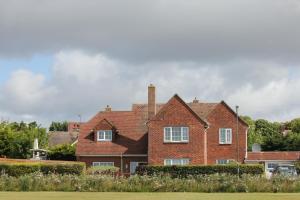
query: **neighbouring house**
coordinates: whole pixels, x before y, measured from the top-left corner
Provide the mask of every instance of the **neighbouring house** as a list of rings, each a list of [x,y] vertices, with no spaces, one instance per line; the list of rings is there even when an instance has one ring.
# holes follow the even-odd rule
[[[280,151],[264,152],[257,151],[253,152],[248,152],[248,155],[246,159],[245,158],[245,163],[254,164],[261,163],[259,164],[264,164],[265,168],[265,172],[267,177],[271,177],[270,176],[275,167],[281,164],[292,164],[296,162],[296,161],[300,161],[300,151]]]
[[[109,105],[104,110],[99,112],[87,122],[81,125],[76,151],[77,160],[86,162],[88,166],[115,166],[120,168],[121,172],[126,173],[134,173],[136,166],[145,164],[152,165],[186,165],[209,164],[225,164],[231,161],[243,162],[247,156],[247,135],[248,125],[240,118],[236,114],[224,101],[217,103],[205,103],[197,100],[187,103],[176,94],[166,103],[162,104],[157,104],[155,98],[155,88],[152,84],[148,88],[148,104],[133,104],[131,110],[127,111],[113,111]]]
[[[68,144],[76,144],[78,140],[79,130],[80,132],[80,126],[84,123],[80,122],[68,122],[68,130],[66,131],[49,131],[48,134],[48,143],[49,147],[52,147],[57,145]]]

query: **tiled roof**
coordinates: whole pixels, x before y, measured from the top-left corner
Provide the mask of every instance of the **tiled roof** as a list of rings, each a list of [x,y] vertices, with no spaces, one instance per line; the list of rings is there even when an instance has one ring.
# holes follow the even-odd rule
[[[48,135],[48,143],[50,147],[53,146],[63,144],[71,144],[75,142],[77,140],[79,132],[69,132],[56,131],[52,132],[49,132]]]
[[[79,142],[77,143],[76,154],[79,155],[97,155],[114,154],[118,155],[123,154],[147,154],[147,126],[146,124],[148,120],[148,104],[132,104],[132,111],[106,111],[100,112],[94,117],[89,121],[81,126],[79,138]],[[94,142],[94,132],[91,130],[104,118],[115,126],[118,132],[116,138],[113,142]],[[186,103],[201,119],[206,119],[210,113],[219,103],[203,103]],[[165,104],[156,104],[156,114]]]
[[[212,112],[219,103],[195,103],[191,102],[193,103],[187,103],[188,106],[200,117],[204,119],[207,119],[208,115]]]
[[[112,111],[108,112],[100,112],[88,122],[81,127],[81,131],[79,137],[79,141],[77,144],[76,155],[97,155],[114,154],[118,155],[123,154],[147,154],[147,131],[146,122],[147,118],[140,112],[128,111]],[[112,142],[94,142],[94,134],[92,130],[103,118],[107,120],[113,124],[117,130],[116,139]]]
[[[248,152],[248,155],[246,161],[256,161],[273,160],[300,160],[300,151],[276,151],[272,152]]]
[[[207,103],[199,102],[201,103],[196,103],[190,102],[192,103],[187,103],[187,104],[200,118],[207,119],[208,115],[209,115],[219,103]],[[132,110],[135,111],[139,112],[143,112],[147,119],[147,116],[148,104],[133,104],[132,106]],[[166,104],[158,103],[160,104],[156,104],[156,113],[160,112],[158,111]]]

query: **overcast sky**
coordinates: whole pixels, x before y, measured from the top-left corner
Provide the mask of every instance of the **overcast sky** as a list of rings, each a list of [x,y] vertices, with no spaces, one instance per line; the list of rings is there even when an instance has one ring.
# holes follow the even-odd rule
[[[224,100],[231,106],[239,105],[243,115],[248,115],[256,119],[263,118],[274,121],[284,121],[300,116],[300,1],[296,0],[142,0],[111,0],[107,1],[95,0],[86,1],[68,0],[54,0],[50,1],[36,0],[0,0],[0,115],[2,119],[31,121],[35,120],[47,126],[50,121],[65,120],[78,120],[78,113],[86,120],[109,104],[113,110],[128,110],[134,102],[147,102],[147,85],[153,83],[157,88],[157,101],[166,102],[174,93],[178,93],[185,101],[190,102],[195,97],[204,102],[217,102]]]

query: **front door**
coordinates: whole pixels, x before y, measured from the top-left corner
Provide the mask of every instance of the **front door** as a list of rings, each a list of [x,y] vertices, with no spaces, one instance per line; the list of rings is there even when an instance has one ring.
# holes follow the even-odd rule
[[[130,174],[134,174],[136,170],[136,168],[139,164],[139,162],[130,162]]]

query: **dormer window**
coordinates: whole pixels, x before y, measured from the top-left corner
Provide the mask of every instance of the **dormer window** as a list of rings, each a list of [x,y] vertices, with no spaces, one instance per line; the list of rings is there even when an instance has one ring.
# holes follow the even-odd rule
[[[112,141],[112,130],[99,130],[97,133],[97,141]]]

